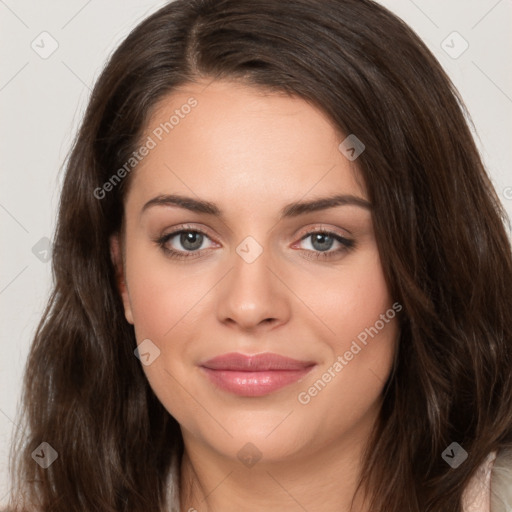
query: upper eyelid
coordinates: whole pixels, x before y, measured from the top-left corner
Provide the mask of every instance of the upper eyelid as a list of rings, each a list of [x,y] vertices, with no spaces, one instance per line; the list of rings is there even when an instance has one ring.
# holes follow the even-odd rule
[[[204,235],[211,239],[215,238],[211,236],[208,232],[208,231],[202,228],[193,227],[181,226],[161,236],[160,238],[171,238],[174,236],[183,232],[199,232],[199,233]]]
[[[302,235],[297,235],[302,239],[303,236],[306,236],[312,233],[320,232],[324,232],[337,235],[343,238],[348,238],[339,232],[340,228],[338,229],[321,224],[314,227],[310,227],[299,230]],[[346,229],[342,229],[350,236],[352,236],[352,233]]]

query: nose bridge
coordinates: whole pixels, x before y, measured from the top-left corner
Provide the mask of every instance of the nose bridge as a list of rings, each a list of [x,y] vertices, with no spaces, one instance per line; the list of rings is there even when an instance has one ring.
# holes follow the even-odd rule
[[[275,269],[270,270],[274,259],[269,246],[261,244],[252,236],[247,236],[237,246],[232,257],[232,269],[229,273],[223,286],[218,306],[219,320],[224,322],[229,321],[234,322],[243,328],[253,328],[263,322],[267,323],[271,320],[276,323],[284,322],[289,313],[289,306],[286,296],[285,289],[274,274]]]

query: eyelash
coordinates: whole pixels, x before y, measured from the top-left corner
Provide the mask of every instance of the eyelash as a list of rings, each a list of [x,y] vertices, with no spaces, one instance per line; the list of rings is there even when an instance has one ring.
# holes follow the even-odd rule
[[[184,229],[184,226],[180,229],[164,235],[154,240],[168,257],[172,259],[182,260],[193,259],[201,257],[205,249],[196,251],[177,251],[166,246],[167,242],[176,236],[185,233],[197,233],[209,238],[208,234],[197,228]],[[348,239],[330,231],[322,230],[314,230],[307,233],[298,240],[302,241],[315,234],[321,234],[330,236],[340,243],[342,247],[333,251],[314,251],[305,249],[304,252],[309,253],[307,258],[318,260],[327,260],[336,256],[344,252],[348,252],[354,249],[356,245],[354,240]]]

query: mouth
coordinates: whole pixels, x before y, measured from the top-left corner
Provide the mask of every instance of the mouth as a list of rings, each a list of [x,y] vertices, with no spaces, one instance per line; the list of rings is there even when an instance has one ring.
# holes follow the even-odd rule
[[[312,361],[302,361],[271,353],[266,353],[254,355],[246,355],[239,353],[230,353],[213,358],[199,365],[201,369],[211,382],[225,391],[241,396],[254,397],[266,395],[302,379],[317,364]]]

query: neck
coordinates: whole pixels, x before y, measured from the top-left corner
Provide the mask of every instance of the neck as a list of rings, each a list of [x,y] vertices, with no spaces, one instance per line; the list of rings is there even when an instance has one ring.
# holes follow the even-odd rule
[[[185,451],[181,462],[180,481],[180,511],[185,512],[200,512],[279,511],[285,510],[290,511],[321,510],[325,512],[369,512],[361,489],[356,495],[362,457],[371,430],[371,423],[366,429],[359,425],[355,431],[335,440],[321,444],[313,451],[304,450],[285,460],[265,462],[264,458],[251,467],[246,467],[238,461],[223,456],[201,443],[193,442],[184,435]]]

